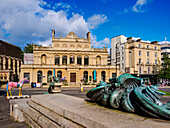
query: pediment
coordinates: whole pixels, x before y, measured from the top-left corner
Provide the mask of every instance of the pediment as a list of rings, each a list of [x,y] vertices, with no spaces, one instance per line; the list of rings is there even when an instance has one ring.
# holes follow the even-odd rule
[[[74,38],[78,38],[74,32],[70,32],[65,38],[69,38],[73,39]]]

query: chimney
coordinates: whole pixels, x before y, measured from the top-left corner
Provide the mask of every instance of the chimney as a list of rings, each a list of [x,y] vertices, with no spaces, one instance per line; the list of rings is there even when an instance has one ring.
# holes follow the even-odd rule
[[[127,38],[127,42],[129,43],[132,42],[132,37],[128,37],[130,38]]]
[[[54,38],[55,32],[55,30],[52,30],[52,38]]]
[[[152,41],[151,44],[158,44],[158,41]]]
[[[87,35],[87,39],[91,40],[89,39],[91,39],[90,34],[90,32],[89,32],[85,35]]]

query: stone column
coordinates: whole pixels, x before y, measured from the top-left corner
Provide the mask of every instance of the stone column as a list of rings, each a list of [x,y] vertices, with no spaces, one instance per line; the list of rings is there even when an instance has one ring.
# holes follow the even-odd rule
[[[84,65],[84,55],[82,55],[82,65]]]
[[[62,65],[62,55],[58,55],[60,56],[60,65]]]
[[[11,58],[8,58],[8,69],[11,69]]]
[[[5,69],[6,61],[5,56],[3,56],[3,69]]]
[[[77,64],[77,55],[73,56],[76,58],[74,58],[75,60],[75,64]]]
[[[67,65],[70,64],[70,55],[67,55]]]
[[[13,71],[15,75],[15,59],[13,59]]]
[[[19,60],[17,58],[17,73],[19,77]]]

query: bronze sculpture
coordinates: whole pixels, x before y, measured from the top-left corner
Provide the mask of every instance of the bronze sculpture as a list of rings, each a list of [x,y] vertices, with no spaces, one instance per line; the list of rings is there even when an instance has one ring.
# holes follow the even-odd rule
[[[170,119],[170,102],[167,102],[167,104],[163,104],[159,99],[166,93],[159,92],[157,87],[152,85],[150,86],[145,86],[143,83],[143,79],[135,77],[129,74],[126,73],[121,75],[117,78],[110,78],[109,80],[110,84],[108,84],[102,81],[100,83],[96,88],[94,88],[87,93],[86,96],[92,100],[90,101],[92,101],[105,106],[109,106],[113,108],[118,109],[124,110],[126,111],[140,114],[141,113],[145,115],[155,117],[157,118]]]

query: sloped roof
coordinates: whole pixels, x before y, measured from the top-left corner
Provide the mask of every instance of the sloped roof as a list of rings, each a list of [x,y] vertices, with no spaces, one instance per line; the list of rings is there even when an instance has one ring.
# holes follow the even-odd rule
[[[0,54],[3,55],[9,56],[17,58],[19,58],[20,60],[21,56],[22,55],[20,55],[22,51],[21,48],[14,45],[8,43],[1,40],[0,41]]]

